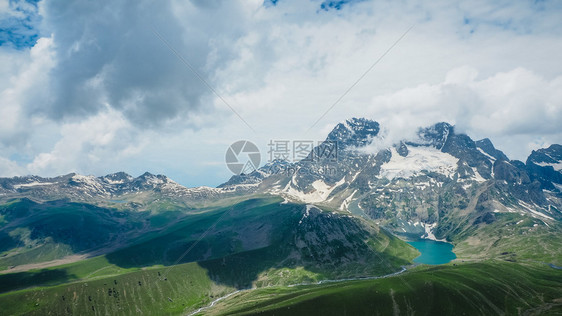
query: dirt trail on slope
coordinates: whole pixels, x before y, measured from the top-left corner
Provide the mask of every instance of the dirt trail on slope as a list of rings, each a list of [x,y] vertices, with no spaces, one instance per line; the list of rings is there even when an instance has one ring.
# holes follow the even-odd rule
[[[20,265],[13,268],[0,271],[0,274],[5,274],[19,272],[23,272],[34,269],[41,269],[61,265],[76,262],[88,258],[88,255],[84,254],[80,255],[71,255],[63,258],[45,262],[36,263]]]

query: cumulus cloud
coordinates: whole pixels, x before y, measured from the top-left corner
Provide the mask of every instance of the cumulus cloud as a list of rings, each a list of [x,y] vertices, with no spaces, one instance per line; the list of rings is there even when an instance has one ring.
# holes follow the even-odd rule
[[[32,173],[60,174],[68,172],[67,166],[71,164],[76,172],[89,173],[103,172],[103,169],[122,159],[129,159],[140,152],[144,144],[137,142],[135,130],[130,128],[130,123],[124,118],[122,114],[106,106],[105,110],[78,123],[71,123],[65,124],[60,128],[61,138],[55,144],[51,151],[38,154],[26,167]]]
[[[50,79],[47,73],[54,63],[51,48],[53,44],[51,38],[41,38],[30,50],[26,55],[15,54],[11,52],[0,54],[0,58],[7,66],[8,70],[0,80],[6,88],[0,91],[0,97],[2,101],[2,105],[0,108],[0,145],[9,146],[17,146],[25,143],[29,133],[33,133],[37,122],[34,121],[33,112],[24,106],[24,104],[42,104],[44,101],[43,96],[48,93],[48,86]]]
[[[546,143],[545,138],[556,142],[562,138],[562,131],[558,123],[562,120],[562,75],[549,80],[527,69],[519,68],[506,72],[502,72],[487,78],[477,79],[478,71],[471,67],[466,66],[453,69],[448,72],[443,82],[434,85],[426,84],[400,90],[390,94],[381,95],[373,98],[369,111],[371,117],[377,117],[386,128],[385,143],[392,144],[403,139],[413,139],[418,126],[427,126],[439,121],[444,121],[456,125],[458,131],[477,137],[487,137],[498,139],[501,148],[521,159],[528,154],[528,146],[514,148],[510,146],[503,146],[506,137],[516,138],[522,136],[537,140],[542,138],[541,144]]]
[[[17,176],[23,174],[21,173],[25,173],[25,169],[20,166],[15,162],[9,159],[2,157],[0,157],[0,174],[7,177]]]
[[[232,5],[215,5],[203,2],[149,1],[61,1],[44,1],[41,11],[44,17],[42,33],[53,34],[57,63],[50,72],[52,95],[46,104],[36,105],[34,110],[39,111],[53,119],[79,118],[97,114],[107,104],[123,113],[133,124],[148,127],[157,126],[179,117],[187,117],[190,112],[210,106],[201,104],[201,96],[209,91],[198,78],[186,68],[163,42],[155,35],[155,31],[161,34],[171,46],[187,59],[203,77],[208,77],[209,70],[221,64],[224,58],[228,59],[228,52],[224,53],[211,64],[207,64],[207,58],[213,49],[225,49],[224,41],[235,40],[238,35],[237,18],[239,9]],[[229,26],[221,21],[227,12],[231,14]],[[213,15],[216,19],[205,21],[209,14]]]

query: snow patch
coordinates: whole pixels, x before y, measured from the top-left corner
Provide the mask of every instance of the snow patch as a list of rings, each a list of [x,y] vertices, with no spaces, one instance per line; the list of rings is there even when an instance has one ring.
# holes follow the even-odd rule
[[[165,181],[155,176],[149,176],[151,177],[147,177],[146,182],[148,184],[155,186],[165,183],[163,182]]]
[[[538,162],[540,163],[534,163],[542,167],[546,167],[550,166],[553,167],[554,170],[560,172],[562,171],[562,162],[554,163]]]
[[[105,191],[103,186],[101,185],[96,177],[92,176],[74,175],[72,178],[72,180],[77,182],[83,185],[86,189],[100,191],[100,192]]]
[[[283,191],[288,195],[303,202],[308,203],[313,203],[324,202],[335,188],[339,186],[345,182],[343,178],[332,186],[330,186],[321,180],[317,180],[312,183],[313,190],[309,193],[305,193],[293,187],[292,186],[290,181]]]
[[[433,233],[432,231],[434,230],[437,225],[437,223],[427,224],[429,223],[421,223],[421,226],[424,227],[425,232],[423,236],[420,238],[428,239],[436,241],[447,242],[445,239],[437,239]]]
[[[493,162],[497,159],[496,158],[490,155],[480,148],[478,146],[477,150],[488,158]]]
[[[349,205],[352,199],[357,192],[359,190],[354,190],[352,194],[343,201],[340,207],[341,210],[349,211],[348,208]]]
[[[487,180],[483,178],[477,170],[476,168],[472,167],[472,168],[474,175],[472,178],[472,180],[479,182],[484,182]]]
[[[52,185],[57,183],[49,182],[32,182],[30,183],[29,183],[13,185],[14,188],[17,189],[23,187],[30,187],[44,185]]]
[[[302,215],[304,216],[300,219],[299,224],[299,225],[302,224],[303,220],[309,216],[310,214],[310,210],[313,208],[317,208],[316,206],[311,204],[307,204],[306,207],[305,214]]]
[[[391,148],[391,160],[381,166],[381,176],[391,180],[395,178],[405,178],[405,179],[422,174],[423,171],[432,172],[437,172],[450,177],[455,173],[457,167],[458,159],[450,154],[444,153],[432,147],[410,147],[407,157],[403,157],[398,154],[395,148]]]
[[[215,191],[219,191],[222,189],[212,188],[214,187],[202,186],[198,186],[200,187],[187,188],[189,191],[194,192],[204,192]]]
[[[421,190],[425,190],[427,188],[431,187],[431,185],[429,181],[425,181],[427,182],[420,182],[414,183],[414,185],[417,189]]]
[[[522,201],[519,201],[519,205],[526,209],[535,215],[537,215],[546,218],[550,220],[554,220],[553,218],[535,210],[532,206]]]

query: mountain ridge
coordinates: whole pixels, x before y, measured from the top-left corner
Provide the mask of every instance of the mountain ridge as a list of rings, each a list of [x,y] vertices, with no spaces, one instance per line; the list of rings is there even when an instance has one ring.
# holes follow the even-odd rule
[[[447,153],[453,154],[457,156],[468,154],[464,158],[470,164],[484,156],[488,157],[492,162],[500,160],[510,162],[515,162],[521,167],[518,161],[510,160],[502,151],[497,149],[488,138],[475,141],[465,134],[455,134],[453,125],[445,122],[440,122],[431,126],[418,129],[419,140],[402,140],[374,154],[385,156],[393,147],[400,156],[406,157],[409,150],[407,146],[415,147],[430,146]],[[8,177],[0,177],[0,194],[10,190],[58,183],[68,180],[68,184],[90,183],[94,181],[116,187],[126,187],[122,190],[137,191],[143,189],[153,189],[162,184],[167,184],[187,189],[206,188],[213,188],[204,186],[189,187],[178,184],[167,176],[162,174],[153,174],[147,171],[136,178],[122,171],[101,176],[83,175],[73,172],[68,174],[52,177],[43,177],[35,175]],[[338,150],[358,149],[372,143],[380,130],[380,123],[364,118],[352,118],[336,125],[326,138],[325,142],[338,142]],[[551,173],[550,169],[559,172],[562,167],[562,145],[553,144],[548,147],[534,150],[529,154],[525,165],[533,164],[535,168],[531,178],[542,180],[549,189],[558,189],[553,185],[549,185],[543,173],[555,179],[555,183],[562,185],[562,176],[561,172]],[[263,178],[272,170],[282,170],[299,162],[292,163],[282,160],[277,160],[268,163],[258,169],[257,174],[262,175],[254,178]],[[234,176],[227,182],[220,184],[215,188],[222,188],[243,181],[239,178],[251,176],[249,174],[243,174],[239,176]],[[489,178],[488,166],[479,166],[483,169],[484,178]],[[468,149],[477,149],[479,153],[473,152],[467,153]],[[117,190],[105,189],[109,192]],[[555,159],[549,155],[555,155]],[[254,182],[244,184],[256,184]]]
[[[156,175],[146,172],[136,178],[124,172],[117,172],[102,176],[85,176],[74,173],[50,178],[31,176],[0,178],[0,198],[27,196],[41,200],[64,198],[83,200],[102,198],[108,199],[145,192],[156,192],[170,198],[181,198],[186,201],[212,199],[251,193],[269,193],[307,202],[323,202],[350,188],[356,189],[358,193],[372,191],[375,182],[413,179],[422,176],[428,176],[438,182],[455,181],[466,186],[473,182],[480,184],[487,181],[506,181],[512,194],[521,196],[523,191],[527,193],[526,203],[534,203],[542,207],[546,205],[545,191],[557,195],[562,191],[562,146],[556,144],[531,152],[526,163],[510,159],[487,138],[475,141],[465,134],[457,134],[452,124],[441,122],[418,130],[416,139],[402,140],[391,146],[372,153],[365,153],[360,150],[376,141],[382,128],[378,122],[364,118],[352,118],[336,125],[326,138],[325,142],[314,148],[309,157],[332,143],[336,143],[337,154],[336,161],[319,158],[290,163],[282,160],[273,161],[250,173],[232,176],[228,181],[216,187],[184,187],[164,175]],[[347,196],[338,198],[341,209],[346,209],[343,205],[346,199],[353,199],[354,193],[347,192]],[[316,198],[305,197],[316,191]],[[336,170],[331,174],[323,171]]]
[[[228,181],[215,188],[207,187],[186,188],[164,175],[155,175],[147,172],[135,178],[124,172],[118,172],[99,177],[78,175],[74,173],[52,178],[43,178],[36,176],[0,178],[0,199],[5,200],[22,196],[44,201],[68,198],[74,201],[129,201],[128,205],[140,209],[150,209],[151,201],[166,200],[173,204],[189,206],[252,194],[264,194],[280,196],[289,201],[323,206],[373,220],[399,235],[452,240],[460,233],[446,228],[444,223],[451,220],[457,225],[464,225],[466,230],[474,223],[484,222],[493,223],[499,215],[513,212],[533,218],[542,226],[562,219],[562,146],[554,144],[549,147],[532,151],[526,162],[511,160],[487,138],[475,141],[465,134],[457,134],[453,125],[443,122],[419,129],[414,139],[406,139],[372,153],[362,149],[379,142],[381,127],[378,122],[364,118],[352,118],[336,125],[323,142],[314,148],[307,159],[293,163],[281,160],[273,161],[250,173],[232,176]],[[470,212],[472,219],[461,224],[454,214]],[[319,154],[334,149],[337,157],[323,157]]]

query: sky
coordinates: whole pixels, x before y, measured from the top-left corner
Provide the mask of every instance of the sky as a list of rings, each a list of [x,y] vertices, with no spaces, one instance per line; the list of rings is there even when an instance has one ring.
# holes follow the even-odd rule
[[[336,124],[352,117],[365,117],[380,122],[388,144],[412,136],[417,128],[445,120],[474,139],[488,138],[512,159],[524,160],[532,150],[562,141],[562,1],[437,1],[209,0],[173,1],[0,0],[0,177],[23,175],[55,176],[72,172],[99,176],[123,170],[136,177],[146,171],[167,176],[186,186],[217,186],[233,175],[224,162],[227,146],[239,140],[250,140],[260,148],[264,164],[271,140],[323,140]]]

